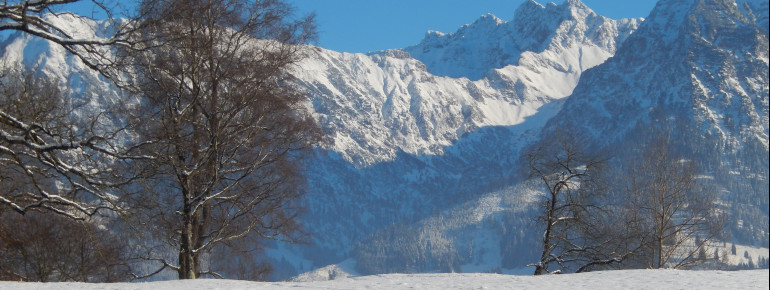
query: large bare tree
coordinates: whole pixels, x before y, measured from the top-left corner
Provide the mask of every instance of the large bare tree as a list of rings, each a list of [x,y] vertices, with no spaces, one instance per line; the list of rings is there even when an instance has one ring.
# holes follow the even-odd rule
[[[302,193],[300,159],[304,150],[317,139],[317,126],[307,112],[303,97],[288,81],[287,69],[303,56],[303,43],[315,37],[313,17],[292,18],[292,8],[279,0],[164,0],[141,2],[142,37],[150,40],[145,51],[134,55],[141,105],[134,111],[135,129],[142,144],[132,153],[151,157],[142,165],[148,177],[133,205],[138,217],[159,237],[178,252],[177,259],[152,258],[162,264],[160,269],[169,268],[176,270],[180,279],[198,278],[202,275],[220,276],[206,259],[227,259],[208,255],[217,247],[236,246],[239,239],[282,238],[290,240],[296,238],[296,200]]]
[[[105,105],[95,108],[88,94],[77,95],[64,88],[63,81],[46,75],[37,67],[17,67],[3,59],[0,71],[0,214],[2,221],[0,228],[0,279],[83,281],[117,281],[128,279],[125,248],[117,246],[119,239],[103,227],[121,208],[119,188],[130,183],[132,178],[124,169],[130,162],[122,153],[120,146],[126,139],[120,116]],[[133,49],[136,43],[129,41],[129,32],[137,28],[132,21],[112,19],[111,9],[101,1],[69,0],[18,0],[0,2],[0,32],[16,32],[47,41],[52,46],[59,46],[87,67],[120,86],[122,73],[119,59],[111,51],[117,47]],[[73,29],[73,22],[91,23],[95,19],[65,11],[68,4],[90,3],[107,16],[102,21],[109,22],[109,30]]]

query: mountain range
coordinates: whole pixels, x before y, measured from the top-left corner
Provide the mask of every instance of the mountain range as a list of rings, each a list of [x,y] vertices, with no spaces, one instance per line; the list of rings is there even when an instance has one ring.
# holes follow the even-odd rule
[[[495,271],[527,267],[539,236],[532,228],[537,193],[527,189],[520,159],[521,151],[556,130],[580,131],[588,135],[588,146],[622,157],[629,146],[646,140],[658,132],[667,132],[678,151],[696,157],[702,165],[702,174],[716,181],[730,217],[729,231],[732,242],[768,247],[768,1],[720,0],[687,1],[661,0],[647,18],[613,20],[597,14],[579,0],[543,5],[531,0],[519,6],[509,22],[488,14],[452,33],[428,32],[421,42],[408,48],[360,54],[343,53],[308,45],[307,57],[291,69],[297,86],[306,92],[308,106],[325,135],[307,162],[307,193],[302,201],[307,211],[300,221],[311,234],[307,245],[270,244],[266,254],[276,263],[276,280],[345,260],[361,273],[456,271]],[[96,107],[121,97],[106,82],[56,46],[26,35],[13,34],[1,44],[4,64],[37,67],[80,95],[88,95]],[[109,28],[98,22],[64,19],[78,30],[99,32]]]

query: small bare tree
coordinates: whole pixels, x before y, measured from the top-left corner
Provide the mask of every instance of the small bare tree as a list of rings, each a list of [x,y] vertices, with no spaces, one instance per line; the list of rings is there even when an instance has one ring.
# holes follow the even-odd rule
[[[544,227],[541,252],[539,261],[533,264],[536,275],[552,272],[552,265],[558,265],[558,272],[568,269],[577,273],[618,264],[633,254],[635,247],[629,247],[626,243],[628,235],[622,221],[612,218],[621,209],[607,197],[610,187],[603,173],[608,163],[606,159],[587,154],[578,146],[586,144],[579,134],[557,131],[554,135],[527,153],[526,157],[529,167],[530,178],[546,193],[542,196],[542,214],[539,219]]]
[[[671,153],[668,137],[659,136],[642,153],[636,164],[632,165],[629,180],[629,191],[632,198],[630,209],[635,221],[634,229],[637,233],[638,239],[644,246],[643,257],[648,268],[682,268],[699,261],[698,254],[710,243],[720,236],[724,223],[724,214],[718,209],[713,189],[698,180],[696,162]]]
[[[227,259],[210,255],[216,247],[236,246],[239,239],[278,238],[296,239],[296,200],[302,193],[299,157],[317,138],[317,127],[303,105],[304,98],[288,81],[287,68],[302,57],[303,43],[315,36],[312,17],[291,21],[291,7],[281,1],[219,0],[150,0],[141,2],[142,37],[149,40],[148,49],[132,56],[138,73],[141,103],[132,117],[141,144],[134,153],[151,156],[142,168],[150,171],[143,191],[132,203],[138,217],[169,245],[175,247],[178,253],[177,261],[159,258],[161,269],[170,268],[177,271],[179,279],[193,279],[205,275],[222,276],[210,267],[221,264],[204,259]]]

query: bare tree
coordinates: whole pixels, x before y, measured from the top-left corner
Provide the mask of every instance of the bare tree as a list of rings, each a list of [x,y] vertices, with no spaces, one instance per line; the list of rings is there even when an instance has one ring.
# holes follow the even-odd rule
[[[535,275],[553,272],[552,265],[558,265],[558,272],[568,269],[581,272],[620,263],[634,253],[635,247],[629,248],[625,242],[626,235],[623,224],[613,219],[619,208],[611,203],[606,196],[609,186],[603,175],[604,168],[608,165],[606,159],[584,153],[580,146],[585,143],[578,134],[559,131],[536,147],[529,151],[526,156],[529,167],[530,177],[545,193],[542,197],[542,214],[539,219],[544,227],[540,260],[531,265],[535,267]]]
[[[132,177],[126,176],[123,166],[127,165],[118,146],[126,136],[120,126],[121,120],[104,106],[97,109],[89,106],[90,100],[85,96],[78,96],[61,89],[62,85],[33,67],[19,68],[10,66],[3,60],[4,67],[0,73],[0,213],[2,220],[0,227],[1,275],[4,279],[80,281],[119,281],[128,279],[128,268],[125,264],[123,243],[111,232],[97,226],[106,224],[104,212],[113,213],[120,208],[118,188],[129,183]],[[118,21],[112,18],[110,9],[99,1],[59,0],[26,0],[22,1],[3,1],[0,5],[0,31],[16,31],[36,37],[62,47],[88,67],[118,84],[121,73],[118,59],[114,58],[111,49],[118,47],[132,48],[134,44],[127,39],[128,32],[135,28],[130,21]],[[106,13],[111,29],[101,32],[71,29],[70,22],[82,20],[87,23],[92,19],[67,12],[58,12],[63,6],[78,2],[92,2]]]
[[[281,1],[215,0],[166,0],[141,2],[142,37],[151,39],[148,50],[133,55],[139,78],[141,104],[133,116],[141,144],[133,152],[152,157],[142,166],[149,174],[143,191],[133,203],[136,215],[170,246],[178,250],[178,260],[155,258],[165,268],[176,270],[180,279],[191,279],[206,275],[221,276],[204,257],[226,259],[209,255],[215,248],[245,244],[232,242],[239,239],[280,238],[294,240],[298,232],[294,217],[299,213],[295,201],[302,193],[299,157],[317,138],[317,127],[303,105],[304,98],[288,81],[287,68],[303,56],[301,44],[315,36],[312,16],[291,21],[291,7]]]
[[[105,115],[98,113],[87,120],[74,118],[81,104],[59,89],[59,84],[27,70],[17,71],[7,70],[0,74],[0,185],[4,189],[0,193],[0,204],[22,214],[32,209],[46,209],[78,220],[95,214],[102,209],[116,209],[116,198],[109,191],[126,182],[117,169],[120,162],[110,153],[117,151],[110,145],[114,136],[105,132],[113,132],[105,128],[112,123]]]
[[[0,204],[22,214],[32,209],[46,209],[77,219],[93,215],[102,209],[115,209],[114,197],[104,189],[114,188],[125,182],[109,178],[116,177],[115,158],[121,154],[113,142],[120,129],[107,127],[116,124],[107,118],[107,112],[86,117],[81,115],[80,124],[76,118],[78,105],[73,102],[71,96],[57,89],[57,85],[28,68],[16,71],[3,71],[1,87],[2,93],[0,107],[0,162],[3,166],[0,181],[8,190],[0,191]],[[130,22],[116,23],[112,35],[105,38],[94,36],[80,37],[78,31],[69,31],[62,26],[60,16],[80,17],[69,12],[53,13],[56,8],[80,0],[27,0],[23,1],[3,1],[0,5],[0,31],[20,31],[58,44],[77,57],[89,67],[112,79],[118,79],[118,67],[108,51],[112,46],[133,46],[126,37],[132,26]],[[92,1],[98,6],[111,13],[100,1]]]
[[[685,159],[672,153],[667,137],[659,136],[642,153],[636,164],[632,165],[629,180],[632,213],[635,220],[634,229],[644,247],[645,262],[648,268],[682,268],[699,261],[698,254],[710,243],[720,236],[724,222],[724,215],[717,206],[714,190],[698,179],[695,161]]]
[[[46,211],[33,211],[24,216],[12,212],[0,213],[0,280],[31,281],[45,282],[50,281],[111,282],[124,281],[130,279],[125,241],[112,233],[104,227],[99,227],[94,220],[84,221],[74,220]]]

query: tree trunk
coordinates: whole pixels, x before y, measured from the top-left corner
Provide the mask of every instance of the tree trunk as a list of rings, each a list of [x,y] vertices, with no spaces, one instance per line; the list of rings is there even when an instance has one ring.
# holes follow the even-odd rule
[[[551,242],[552,228],[554,223],[555,217],[555,212],[556,205],[557,193],[552,191],[547,210],[546,228],[543,239],[543,249],[540,260],[538,264],[535,269],[534,275],[540,275],[547,271],[546,268],[548,259],[551,254]]]
[[[199,268],[199,257],[194,252],[194,243],[195,237],[194,224],[193,226],[194,219],[191,212],[191,206],[186,201],[183,211],[183,226],[180,241],[178,279],[197,279],[197,273],[196,268]]]

